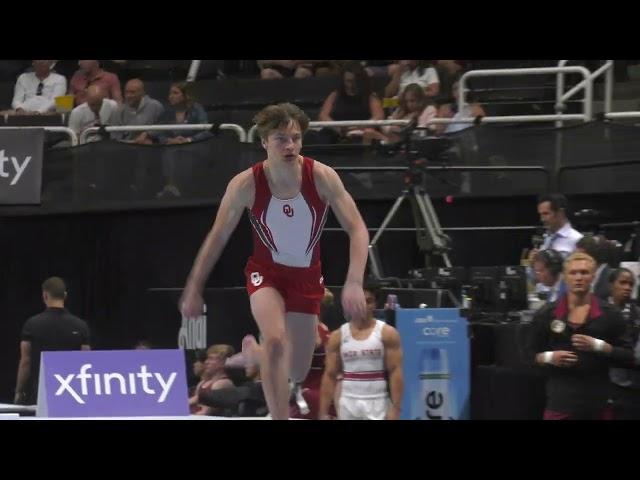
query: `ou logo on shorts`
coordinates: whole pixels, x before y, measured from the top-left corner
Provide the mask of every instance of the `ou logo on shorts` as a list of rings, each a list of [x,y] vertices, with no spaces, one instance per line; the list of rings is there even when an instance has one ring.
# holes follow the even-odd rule
[[[288,217],[293,217],[294,215],[294,209],[289,204],[285,204],[283,207],[283,213]]]
[[[264,277],[257,272],[252,272],[250,276],[250,278],[252,285],[256,287],[261,285],[263,283]]]

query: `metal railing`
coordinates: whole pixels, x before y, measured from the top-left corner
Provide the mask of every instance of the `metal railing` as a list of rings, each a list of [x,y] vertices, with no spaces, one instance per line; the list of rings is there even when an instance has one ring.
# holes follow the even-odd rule
[[[560,72],[557,74],[556,87],[556,102],[555,109],[557,113],[562,113],[566,107],[565,102],[582,89],[586,87],[587,78],[576,85],[566,93],[564,92],[565,84],[565,72]],[[606,60],[603,66],[594,72],[589,74],[591,82],[604,73],[605,73],[605,89],[604,102],[605,114],[611,111],[613,88],[613,60]],[[565,68],[567,63],[571,60],[560,60],[558,64],[558,68]],[[562,120],[556,121],[556,127],[562,127],[563,123]],[[587,101],[586,95],[583,101]],[[594,100],[591,98],[590,103]]]
[[[107,132],[132,132],[155,131],[178,131],[199,130],[204,131],[211,130],[215,124],[180,124],[176,125],[155,125],[117,126],[95,127],[91,127],[82,132],[80,136],[80,143],[84,144],[90,135],[95,135],[102,127]],[[240,142],[246,142],[247,135],[243,128],[239,125],[235,124],[220,124],[218,128],[221,130],[231,130],[238,134]]]
[[[309,123],[309,129],[328,127],[364,127],[387,126],[407,126],[411,122],[408,120],[355,120],[351,121],[313,121]],[[257,125],[253,125],[249,130],[247,136],[247,143],[253,143],[257,129]]]
[[[573,115],[566,115],[559,113],[554,116],[549,115],[531,116],[511,116],[509,120],[504,120],[505,122],[534,121],[543,121],[582,120],[585,122],[591,121],[592,117],[593,91],[593,80],[589,70],[581,66],[561,66],[557,67],[522,68],[514,69],[498,69],[472,70],[463,74],[459,83],[458,111],[462,112],[464,108],[465,104],[466,83],[469,78],[480,77],[537,75],[575,73],[583,75],[583,81],[564,96],[568,96],[567,97],[576,93],[579,89],[584,88],[585,92],[585,98],[583,102],[583,113],[577,118]],[[527,117],[548,117],[543,120],[532,120]]]
[[[420,170],[431,171],[450,171],[471,172],[486,171],[484,172],[497,171],[510,171],[514,172],[523,171],[530,171],[542,173],[545,176],[548,192],[551,185],[551,174],[548,169],[542,166],[513,166],[505,165],[501,166],[497,165],[487,166],[459,166],[439,165],[421,166]],[[342,171],[347,172],[407,172],[408,166],[334,166],[333,169],[338,172]]]
[[[621,166],[636,165],[640,164],[640,160],[636,159],[631,160],[610,161],[594,163],[590,164],[570,165],[560,167],[557,174],[558,180],[558,185],[560,189],[562,186],[562,182],[563,176],[567,171],[584,170],[606,168]]]
[[[0,129],[4,130],[27,129],[42,129],[49,132],[60,133],[65,133],[69,138],[72,146],[78,145],[78,137],[75,131],[68,127],[58,126],[7,126],[3,127],[0,127]]]
[[[471,123],[508,123],[531,122],[551,122],[559,119],[570,120],[585,120],[585,114],[553,114],[551,115],[532,115],[500,116],[468,117],[456,119],[450,118],[435,118],[428,120],[425,126],[440,124]],[[356,120],[352,121],[315,121],[309,123],[309,128],[332,127],[364,127],[387,126],[393,125],[402,126],[407,126],[411,122],[408,120]],[[247,137],[247,142],[250,143],[254,142],[257,126],[253,125],[249,130]]]
[[[189,72],[188,70],[186,81],[189,82],[194,82],[196,81],[198,72],[201,65],[202,60],[192,60],[190,65]]]

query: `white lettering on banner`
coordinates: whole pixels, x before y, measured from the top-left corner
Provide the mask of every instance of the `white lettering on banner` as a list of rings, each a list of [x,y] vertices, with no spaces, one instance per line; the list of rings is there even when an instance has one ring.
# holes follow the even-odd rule
[[[18,158],[13,156],[9,157],[5,156],[5,149],[0,150],[0,177],[6,178],[11,175],[5,171],[5,163],[10,160],[13,166],[16,173],[11,182],[10,185],[11,186],[15,185],[19,180],[29,163],[32,157],[30,156],[25,157],[24,161],[21,163],[18,162]]]
[[[118,392],[123,395],[136,395],[136,377],[140,379],[140,384],[144,393],[150,395],[155,395],[156,391],[149,385],[149,379],[155,379],[160,389],[160,393],[157,402],[162,404],[166,399],[177,376],[177,372],[171,372],[168,378],[164,378],[160,372],[147,372],[147,365],[140,365],[140,372],[129,372],[129,389],[127,389],[125,378],[121,373],[114,372],[108,373],[98,373],[91,375],[86,372],[92,368],[92,364],[83,364],[80,369],[80,373],[67,375],[64,379],[60,374],[54,374],[60,385],[55,395],[60,396],[66,392],[79,404],[85,404],[85,400],[81,397],[89,396],[89,380],[92,380],[92,394],[97,395],[112,395],[111,381],[117,378],[120,387]],[[74,380],[78,380],[80,384],[79,394],[76,385],[75,389],[71,384]]]
[[[421,331],[423,331],[423,335],[428,336],[448,337],[450,333],[450,328],[448,327],[426,327]]]
[[[434,320],[433,316],[430,315],[426,317],[417,317],[414,322],[415,323],[426,323],[433,322]]]
[[[202,315],[195,318],[189,318],[182,316],[182,322],[178,337],[178,344],[179,348],[190,350],[207,348],[207,320],[206,315]]]

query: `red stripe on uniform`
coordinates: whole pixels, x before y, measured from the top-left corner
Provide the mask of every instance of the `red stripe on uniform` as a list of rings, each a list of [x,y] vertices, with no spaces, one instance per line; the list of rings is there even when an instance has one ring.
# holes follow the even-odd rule
[[[384,380],[384,371],[372,371],[370,372],[344,372],[342,377],[346,380]]]

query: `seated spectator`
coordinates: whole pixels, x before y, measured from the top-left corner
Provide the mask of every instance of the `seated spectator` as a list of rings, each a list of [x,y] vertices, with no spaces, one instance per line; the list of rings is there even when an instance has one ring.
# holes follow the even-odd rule
[[[361,63],[369,76],[372,77],[384,76],[393,77],[396,71],[400,69],[400,65],[394,60],[366,60]]]
[[[97,85],[101,86],[105,93],[106,98],[114,100],[119,104],[123,101],[120,82],[118,77],[113,73],[106,71],[101,68],[98,60],[79,60],[78,63],[80,69],[75,72],[70,81],[70,87],[69,94],[74,95],[74,104],[79,105],[86,101],[87,91],[88,87],[92,85]]]
[[[203,380],[196,389],[196,395],[189,400],[192,411],[195,415],[214,415],[218,413],[217,409],[213,407],[209,407],[198,403],[193,404],[193,400],[198,401],[197,396],[203,392],[209,390],[215,390],[232,387],[233,383],[228,377],[225,371],[225,363],[227,358],[234,354],[234,349],[230,345],[220,344],[210,346],[207,350],[207,357],[205,361],[205,366],[203,374]]]
[[[209,124],[205,110],[200,104],[195,102],[190,92],[190,84],[182,82],[172,84],[168,98],[169,102],[157,123],[161,125],[182,124]],[[159,198],[181,197],[182,193],[181,189],[187,188],[190,181],[192,169],[197,160],[193,157],[186,155],[184,150],[165,149],[162,153],[161,163],[162,174],[164,178],[164,187],[155,195]],[[167,145],[179,145],[209,139],[214,135],[208,130],[166,130],[164,131],[150,131],[138,142],[149,144],[153,143]],[[179,161],[180,169],[175,168]]]
[[[69,128],[75,131],[78,136],[87,129],[91,127],[113,125],[118,105],[115,101],[107,98],[104,90],[98,85],[92,85],[87,90],[86,101],[73,109],[69,118]],[[90,141],[95,141],[99,138],[95,136],[86,140]]]
[[[451,118],[454,120],[465,118],[476,118],[485,116],[485,112],[481,104],[474,101],[474,97],[471,92],[467,92],[466,96],[466,100],[463,106],[462,110],[458,111],[459,86],[459,82],[457,81],[453,84],[451,93],[452,97],[442,102],[438,110],[438,118]],[[437,126],[436,131],[440,133],[448,134],[457,132],[473,126],[473,123],[451,123],[449,124],[441,124]]]
[[[400,96],[398,108],[387,118],[391,120],[397,120],[401,119],[415,121],[417,127],[426,127],[429,120],[437,116],[437,110],[432,101],[426,94],[423,88],[418,84],[410,84],[405,88]],[[381,132],[371,128],[365,129],[364,138],[364,143],[370,143],[373,139],[388,143],[393,143],[401,140],[400,132],[407,127],[399,126],[383,126]],[[428,128],[435,129],[435,125]],[[426,130],[422,130],[421,133],[426,133]]]
[[[319,117],[319,121],[373,120],[384,120],[384,112],[380,98],[372,91],[369,77],[362,66],[357,62],[349,62],[341,69],[340,82],[338,88],[329,94],[323,104]],[[333,143],[345,138],[362,138],[364,131],[361,127],[337,127],[332,129],[333,133]]]
[[[305,78],[314,76],[318,77],[334,75],[338,74],[340,67],[339,62],[332,60],[296,60],[296,67],[295,78]]]
[[[432,98],[438,95],[440,91],[439,84],[439,78],[436,70],[431,66],[429,61],[421,60],[400,60],[399,65],[401,66],[395,72],[390,82],[385,89],[385,97],[393,97],[399,95],[410,84],[416,83],[420,85],[424,88],[427,95]]]
[[[20,75],[16,81],[12,103],[12,107],[15,114],[43,114],[51,111],[55,111],[55,97],[66,95],[67,83],[66,78],[56,73],[51,72],[52,60],[32,60],[33,71],[27,72]]]
[[[257,62],[260,69],[260,78],[265,79],[300,78],[307,78],[313,76],[319,76],[336,74],[337,68],[336,61],[326,60],[258,60]]]
[[[212,391],[208,390],[200,392],[199,397],[200,404],[216,408],[231,416],[265,416],[268,411],[261,382],[259,365],[255,363],[245,364],[245,358],[241,353],[226,359],[225,371],[232,376],[238,376],[238,372],[243,371],[244,379],[234,382],[235,385]],[[247,343],[254,340],[252,336],[247,336],[242,342],[246,353]]]
[[[168,100],[168,105],[158,119],[157,123],[161,125],[184,124],[208,124],[207,114],[201,104],[194,101],[190,91],[190,85],[186,82],[178,82],[171,85]],[[173,131],[153,131],[148,133],[147,136],[150,141],[142,142],[143,143],[154,143],[171,145],[188,143],[209,138],[212,136],[211,132],[203,130],[177,130]]]
[[[144,83],[139,79],[131,79],[125,84],[124,102],[118,109],[115,115],[114,121],[114,125],[155,125],[165,109],[160,102],[148,96],[145,92]],[[141,144],[146,142],[146,132],[121,132],[112,134],[112,138],[124,141]]]
[[[440,86],[439,88],[440,92],[450,92],[453,85],[460,77],[465,70],[466,62],[461,60],[437,60],[435,67],[439,78]]]

